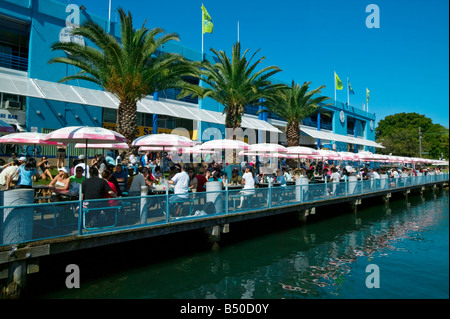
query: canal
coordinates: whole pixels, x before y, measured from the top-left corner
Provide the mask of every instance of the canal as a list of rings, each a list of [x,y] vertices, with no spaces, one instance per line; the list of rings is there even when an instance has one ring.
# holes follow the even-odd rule
[[[449,189],[441,189],[414,196],[392,198],[388,207],[379,202],[370,202],[359,207],[355,215],[346,205],[320,207],[314,215],[310,215],[307,224],[300,223],[295,214],[289,215],[285,214],[263,219],[231,224],[229,234],[223,234],[219,249],[212,249],[205,240],[205,234],[199,231],[164,236],[117,245],[113,247],[80,251],[55,255],[50,261],[42,260],[40,272],[29,277],[31,290],[27,292],[28,298],[120,298],[183,299],[307,299],[356,298],[360,299],[423,298],[449,298]],[[65,284],[68,274],[64,271],[68,264],[76,264],[80,271],[80,288],[68,289]],[[380,288],[368,288],[365,282],[376,283],[376,274]],[[378,271],[368,271],[368,265],[377,267]]]

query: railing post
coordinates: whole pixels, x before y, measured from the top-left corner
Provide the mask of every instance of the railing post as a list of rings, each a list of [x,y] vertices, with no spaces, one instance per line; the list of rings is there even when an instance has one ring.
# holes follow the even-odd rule
[[[268,196],[269,198],[268,203],[268,207],[271,208],[272,206],[272,182],[269,178],[268,180],[268,185],[269,183],[268,188],[269,188],[268,191]]]
[[[82,224],[83,216],[82,218],[83,212],[83,207],[82,190],[82,186],[80,183],[79,188],[79,210],[78,227],[78,231],[79,235],[82,235],[83,231],[82,230]]]
[[[326,175],[323,177],[325,182],[324,184],[325,186],[325,193],[324,191],[325,196],[323,197],[327,197],[328,195],[327,181],[327,177]]]
[[[344,184],[345,188],[345,196],[348,196],[348,178],[346,178],[345,181],[345,186]]]
[[[170,222],[169,221],[169,211],[170,213],[169,204],[169,191],[168,182],[167,180],[163,183],[165,184],[166,196],[166,223]]]
[[[227,216],[229,214],[228,209],[229,211],[228,204],[229,206],[228,200],[229,202],[229,194],[228,185],[228,181],[229,180],[225,179],[225,212]]]

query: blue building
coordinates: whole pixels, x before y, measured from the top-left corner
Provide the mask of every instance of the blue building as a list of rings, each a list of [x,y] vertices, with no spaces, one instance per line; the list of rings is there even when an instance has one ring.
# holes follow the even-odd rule
[[[61,56],[62,52],[52,52],[50,46],[57,41],[77,41],[86,45],[91,45],[86,39],[70,37],[69,29],[81,24],[90,18],[120,39],[120,28],[118,24],[90,14],[84,7],[53,0],[0,0],[0,118],[14,126],[17,131],[32,131],[46,133],[62,127],[84,125],[114,128],[116,120],[117,98],[88,81],[71,81],[64,83],[56,83],[63,77],[78,72],[73,66],[58,64],[47,64],[52,57]],[[145,98],[138,103],[138,127],[137,136],[152,133],[170,132],[176,128],[187,130],[193,139],[206,140],[225,136],[223,106],[210,99],[200,100],[187,98],[180,101],[176,100],[177,90],[173,89],[159,92]],[[368,150],[374,152],[376,147],[374,129],[375,115],[337,101],[335,106],[326,106],[316,114],[303,121],[301,126],[302,136],[300,141],[302,145],[346,151]],[[284,130],[286,122],[273,114],[256,116],[257,107],[249,107],[242,121],[243,132],[250,142],[277,140],[283,142],[285,138]],[[178,53],[191,60],[201,60],[201,53],[175,43],[168,43],[160,50]],[[189,79],[197,84],[199,80]],[[212,60],[212,56],[205,57]]]

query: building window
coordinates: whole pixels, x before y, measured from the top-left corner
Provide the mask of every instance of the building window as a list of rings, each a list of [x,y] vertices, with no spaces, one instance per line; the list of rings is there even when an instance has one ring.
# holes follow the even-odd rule
[[[0,108],[16,110],[25,110],[25,103],[26,99],[24,96],[16,95],[5,93],[0,93]]]

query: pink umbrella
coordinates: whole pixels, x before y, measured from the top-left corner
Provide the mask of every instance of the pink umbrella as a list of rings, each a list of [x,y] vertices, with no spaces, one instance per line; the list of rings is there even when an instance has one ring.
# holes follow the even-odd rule
[[[273,143],[259,143],[250,145],[249,146],[248,150],[251,152],[267,152],[274,153],[272,152],[281,153],[285,153],[287,152],[287,148],[281,145]]]
[[[129,149],[129,147],[127,143],[102,143],[100,144],[88,144],[87,147],[90,149]],[[77,143],[75,146],[75,148],[84,148],[87,146],[86,145],[82,143]]]
[[[46,135],[45,139],[49,141],[55,141],[67,143],[85,143],[85,145],[92,144],[111,143],[126,142],[126,138],[122,135],[114,131],[105,128],[99,127],[77,126],[71,126],[56,130]]]
[[[160,134],[151,134],[139,137],[132,142],[132,146],[157,146],[162,147],[162,152],[166,151],[166,147],[183,147],[181,146],[189,147],[194,146],[195,143],[190,139],[186,137],[174,134],[168,134],[162,133]],[[165,170],[164,156],[162,157],[163,163],[162,162],[163,171]],[[163,174],[164,180],[166,175]]]
[[[356,153],[348,152],[337,152],[339,156],[340,156],[342,160],[353,161],[359,161],[360,159]]]
[[[320,155],[314,155],[313,158],[322,159],[340,160],[341,158],[341,157],[337,152],[329,150],[318,150],[319,154]]]
[[[14,127],[7,123],[1,120],[0,121],[0,133],[14,133],[15,131]]]
[[[0,137],[0,143],[7,144],[15,144],[30,145],[34,145],[33,151],[35,157],[36,155],[36,145],[56,145],[58,146],[65,145],[64,143],[60,142],[46,140],[45,138],[47,134],[46,133],[28,132],[17,132],[19,133],[14,133],[6,135]]]
[[[139,151],[164,151],[180,151],[181,153],[181,148],[177,147],[173,147],[155,146],[141,146],[139,149]]]
[[[114,143],[126,142],[126,139],[123,135],[111,130],[100,127],[76,126],[71,126],[56,130],[46,135],[45,139],[51,141],[57,141],[67,143],[85,143],[85,155],[87,160],[88,143],[91,144]],[[87,177],[87,172],[85,169],[85,174]]]
[[[212,140],[205,142],[201,145],[198,147],[201,149],[205,149],[209,150],[214,149],[233,149],[248,150],[250,146],[246,143],[242,141],[238,140],[224,139],[220,139],[222,140]]]
[[[171,146],[185,146],[189,147],[194,146],[194,142],[190,139],[186,137],[174,134],[167,134],[163,133],[161,134],[151,134],[143,136],[137,138],[132,142],[132,146],[164,146],[162,147]]]
[[[320,153],[319,151],[312,148],[300,146],[296,146],[292,147],[288,147],[287,150],[287,154],[306,155],[319,155]]]

